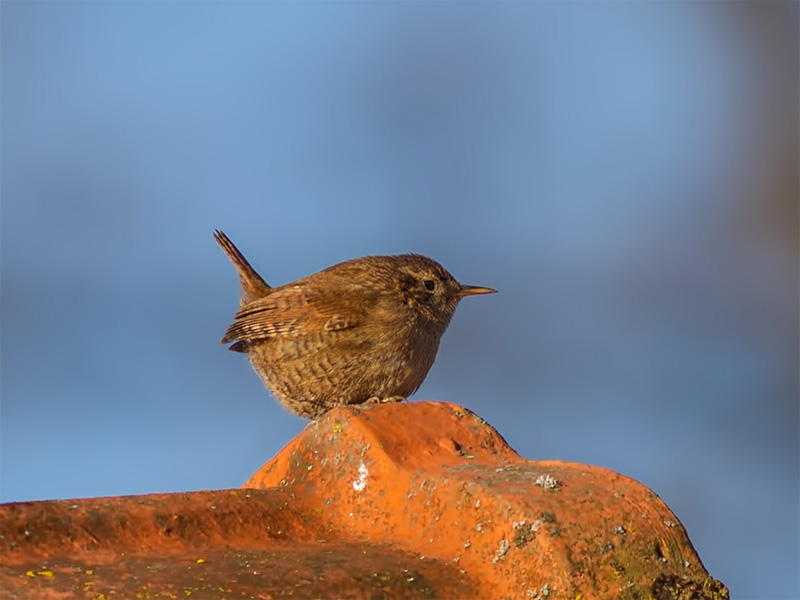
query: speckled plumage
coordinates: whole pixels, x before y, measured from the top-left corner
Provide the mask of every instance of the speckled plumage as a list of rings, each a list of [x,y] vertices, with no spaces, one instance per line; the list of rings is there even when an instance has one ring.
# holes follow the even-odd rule
[[[241,308],[222,340],[231,350],[246,353],[254,369],[285,408],[303,417],[316,418],[335,406],[403,400],[419,388],[434,361],[440,340],[461,298],[474,294],[493,293],[493,289],[461,285],[438,263],[422,255],[368,256],[340,263],[292,283],[272,288],[260,277],[226,235],[218,230],[214,237],[237,268],[242,284]]]

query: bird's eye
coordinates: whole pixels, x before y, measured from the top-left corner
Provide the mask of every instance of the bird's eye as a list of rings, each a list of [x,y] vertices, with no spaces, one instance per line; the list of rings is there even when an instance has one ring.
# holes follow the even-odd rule
[[[424,280],[423,283],[424,287],[429,291],[434,291],[435,289],[435,282],[432,280]]]

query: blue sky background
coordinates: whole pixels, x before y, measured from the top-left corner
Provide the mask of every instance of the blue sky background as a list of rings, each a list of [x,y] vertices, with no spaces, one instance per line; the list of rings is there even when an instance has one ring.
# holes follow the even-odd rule
[[[798,466],[798,4],[786,2],[689,3],[411,3],[17,2],[0,3],[2,74],[2,371],[0,405],[0,501],[13,501],[236,487],[302,429],[305,422],[282,411],[241,356],[217,343],[238,305],[238,283],[233,269],[211,238],[214,227],[226,231],[271,284],[283,284],[344,259],[375,253],[421,252],[437,259],[464,283],[494,286],[501,294],[464,301],[445,336],[437,362],[417,397],[461,402],[491,422],[524,457],[578,461],[612,468],[651,486],[681,518],[707,568],[739,598],[798,598]]]

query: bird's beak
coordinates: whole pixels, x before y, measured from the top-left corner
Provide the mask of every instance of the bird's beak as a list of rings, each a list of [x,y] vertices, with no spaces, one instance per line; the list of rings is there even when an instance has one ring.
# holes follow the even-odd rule
[[[490,288],[477,286],[461,285],[459,291],[459,296],[463,297],[467,296],[485,294],[497,293],[497,290]]]

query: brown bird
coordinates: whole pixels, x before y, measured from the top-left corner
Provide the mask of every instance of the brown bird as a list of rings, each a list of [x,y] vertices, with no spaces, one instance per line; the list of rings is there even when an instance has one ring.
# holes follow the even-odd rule
[[[285,408],[301,417],[316,418],[336,406],[404,400],[419,388],[434,361],[441,337],[447,327],[460,300],[469,295],[495,293],[494,289],[459,284],[443,267],[433,260],[422,255],[368,256],[340,263],[292,283],[273,288],[262,279],[228,237],[220,231],[215,231],[215,238],[237,269],[242,285],[241,308],[221,341],[232,344],[230,350],[246,353],[254,369]]]

